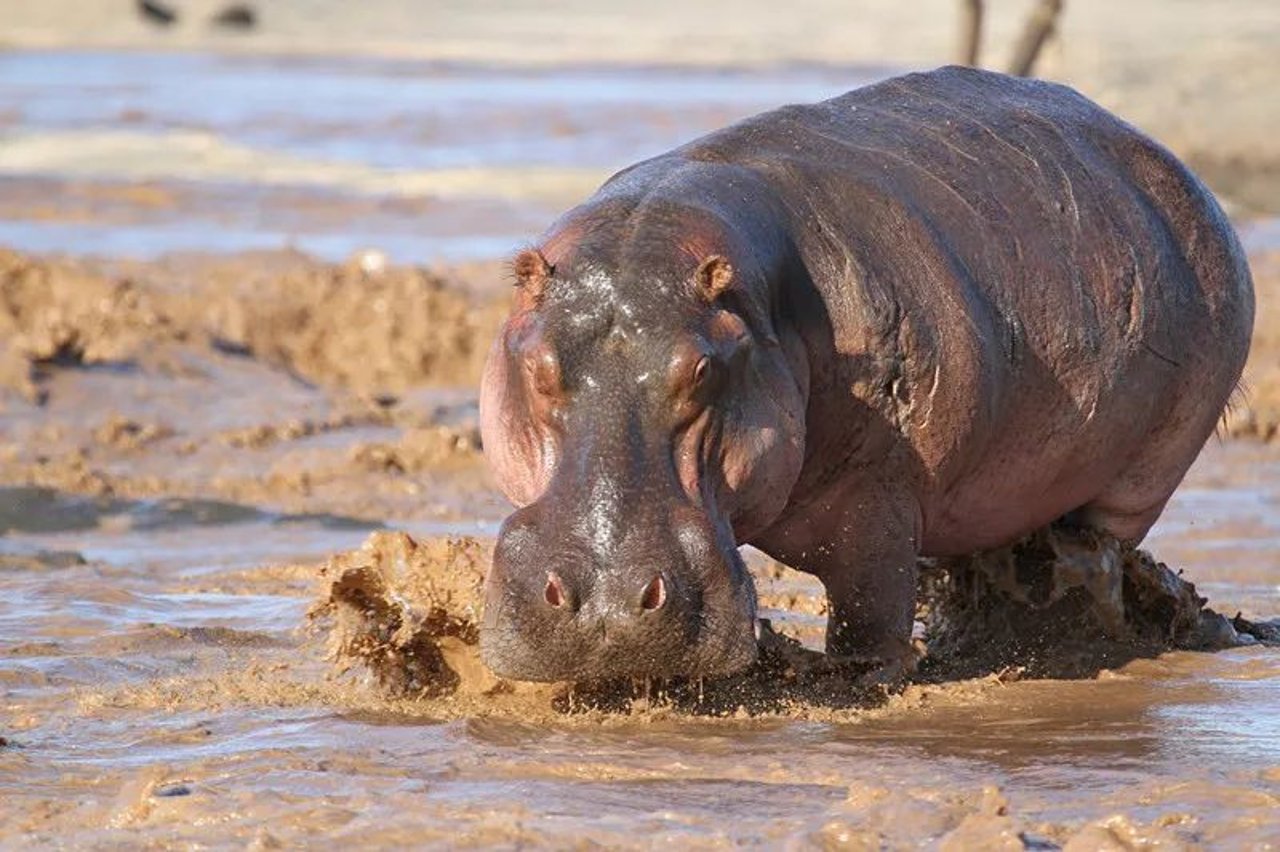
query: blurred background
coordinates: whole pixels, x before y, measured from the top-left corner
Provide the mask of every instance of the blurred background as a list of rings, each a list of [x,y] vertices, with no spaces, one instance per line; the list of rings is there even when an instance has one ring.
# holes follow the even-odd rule
[[[743,116],[786,102],[820,99],[903,70],[930,67],[965,57],[961,36],[970,2],[959,0],[796,0],[786,3],[560,0],[556,2],[414,2],[410,0],[3,0],[0,11],[0,243],[29,251],[149,258],[167,254],[293,247],[330,261],[373,247],[397,263],[466,262],[502,257],[616,169]],[[1049,32],[1034,73],[1069,83],[1163,140],[1207,178],[1254,240],[1278,234],[1257,223],[1280,209],[1280,3],[1268,0],[1065,0]],[[979,64],[1006,70],[1042,0],[986,0]]]

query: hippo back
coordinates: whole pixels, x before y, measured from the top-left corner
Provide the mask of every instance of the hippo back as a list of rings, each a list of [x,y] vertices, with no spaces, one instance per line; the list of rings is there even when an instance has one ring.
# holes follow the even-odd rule
[[[833,457],[845,471],[884,466],[916,480],[937,550],[982,546],[1035,527],[1095,495],[1089,493],[1164,429],[1178,430],[1171,476],[1175,486],[1215,423],[1243,367],[1252,325],[1252,287],[1239,243],[1212,195],[1165,149],[1067,87],[961,68],[898,77],[815,105],[782,107],[698,140],[669,155],[682,160],[747,167],[770,186],[788,219],[798,265],[784,287],[790,309],[815,354],[806,467],[796,488],[803,493],[832,478]],[[862,417],[848,416],[850,388]]]

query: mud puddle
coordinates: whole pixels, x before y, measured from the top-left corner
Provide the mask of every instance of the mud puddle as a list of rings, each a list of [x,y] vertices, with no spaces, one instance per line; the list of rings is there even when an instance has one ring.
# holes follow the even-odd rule
[[[950,843],[970,847],[1009,842],[1094,848],[1107,842],[1246,845],[1275,839],[1280,823],[1280,654],[1248,647],[1214,654],[1173,652],[1080,681],[985,679],[921,686],[872,709],[838,711],[818,706],[759,718],[704,719],[655,706],[627,714],[565,713],[517,694],[426,699],[392,697],[356,669],[335,677],[321,637],[301,628],[328,554],[357,548],[373,527],[339,517],[272,513],[221,502],[92,499],[34,488],[0,492],[7,530],[0,560],[0,737],[0,820],[11,843],[196,842],[216,845],[305,841],[446,845],[602,843],[626,848],[664,841],[701,846]],[[1207,450],[1150,544],[1226,607],[1264,616],[1280,611],[1277,565],[1280,462],[1262,446],[1234,442]],[[813,645],[822,629],[816,585],[807,577],[760,566],[765,610],[779,628]],[[420,520],[406,527],[429,546],[475,529]]]

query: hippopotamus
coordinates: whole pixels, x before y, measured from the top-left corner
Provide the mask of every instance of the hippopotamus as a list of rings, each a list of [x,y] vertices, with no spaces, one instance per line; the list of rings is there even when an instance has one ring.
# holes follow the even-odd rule
[[[748,667],[756,657],[756,596],[738,547],[746,544],[820,579],[828,596],[827,654],[890,678],[909,668],[918,559],[998,548],[1052,522],[1093,528],[1134,544],[1142,540],[1215,428],[1242,373],[1254,321],[1252,282],[1239,241],[1210,191],[1165,148],[1066,86],[952,66],[897,77],[816,104],[786,106],[742,121],[619,172],[514,258],[513,306],[487,357],[480,398],[483,448],[499,486],[516,508],[501,527],[486,585],[481,654],[496,674],[522,680],[714,676]]]

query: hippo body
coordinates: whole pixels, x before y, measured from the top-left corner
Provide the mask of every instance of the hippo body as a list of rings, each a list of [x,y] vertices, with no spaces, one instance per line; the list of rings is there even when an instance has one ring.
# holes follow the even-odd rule
[[[483,441],[498,480],[519,508],[503,528],[490,577],[482,647],[495,671],[527,679],[726,672],[751,662],[755,598],[735,546],[746,543],[823,580],[830,600],[827,651],[897,671],[908,658],[918,557],[961,554],[1002,545],[1063,517],[1137,543],[1153,524],[1220,418],[1246,361],[1253,316],[1252,284],[1239,241],[1210,192],[1166,150],[1069,88],[969,69],[948,68],[888,80],[821,103],[769,111],[622,171],[517,259],[518,290],[511,318],[492,350],[482,390]]]

